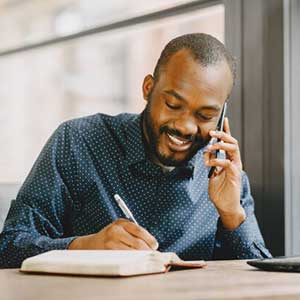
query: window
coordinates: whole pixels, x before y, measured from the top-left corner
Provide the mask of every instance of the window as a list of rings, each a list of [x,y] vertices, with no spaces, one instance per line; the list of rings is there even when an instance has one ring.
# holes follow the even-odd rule
[[[2,131],[0,138],[0,182],[22,182],[25,178],[45,142],[58,125],[65,120],[99,112],[114,114],[122,112],[141,112],[144,106],[141,89],[141,85],[145,75],[152,72],[163,47],[170,39],[181,34],[193,32],[207,32],[224,41],[224,8],[222,4],[185,12],[184,11],[153,21],[146,18],[144,22],[131,26],[125,26],[118,29],[75,39],[52,45],[0,57],[0,100],[1,104],[0,119]],[[91,5],[87,7],[87,1],[58,1],[47,1],[47,4],[39,1],[5,1],[17,4],[15,13],[12,5],[1,13],[4,17],[6,12],[10,18],[8,34],[19,32],[23,24],[29,34],[18,40],[25,45],[29,41],[36,41],[58,35],[57,27],[70,25],[70,31],[66,30],[60,34],[72,34],[72,29],[81,30],[96,24],[97,13],[101,13],[102,1],[88,1]],[[87,27],[77,26],[70,15],[74,10],[86,21]],[[140,8],[132,6],[134,1],[130,1],[125,15],[137,13]],[[120,7],[113,6],[115,17],[126,2],[119,1]],[[158,2],[170,5],[171,1],[152,1],[153,9]],[[48,26],[38,26],[38,33],[31,29],[45,21]],[[18,8],[17,3],[22,7],[24,4],[24,12]],[[16,14],[24,14],[20,20]],[[12,41],[6,45],[19,44]],[[33,3],[40,3],[33,9]],[[36,14],[31,17],[30,12]]]

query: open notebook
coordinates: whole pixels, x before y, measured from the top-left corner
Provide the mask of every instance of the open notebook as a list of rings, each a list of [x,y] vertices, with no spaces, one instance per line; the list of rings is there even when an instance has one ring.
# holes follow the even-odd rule
[[[164,253],[156,251],[138,251],[134,250],[130,251],[122,250],[54,250],[36,256],[25,259],[22,264],[20,271],[25,272],[33,272],[50,273],[63,274],[86,275],[117,276],[126,276],[166,272],[173,266],[199,268],[206,266],[205,261],[182,261],[175,253],[169,252]]]

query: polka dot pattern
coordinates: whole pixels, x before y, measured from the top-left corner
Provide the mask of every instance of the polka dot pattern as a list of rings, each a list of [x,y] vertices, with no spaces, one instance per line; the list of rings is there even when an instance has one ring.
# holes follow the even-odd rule
[[[65,249],[74,238],[96,232],[123,215],[112,196],[117,193],[122,197],[139,223],[156,237],[160,245],[159,251],[174,251],[184,259],[220,259],[270,257],[270,253],[266,249],[254,215],[254,204],[250,192],[249,182],[245,173],[242,174],[243,184],[241,195],[241,203],[247,212],[247,218],[241,226],[233,231],[228,231],[222,226],[217,212],[209,198],[207,189],[208,181],[207,177],[208,171],[203,162],[203,152],[199,151],[187,164],[164,173],[161,168],[148,160],[145,153],[141,128],[141,115],[125,114],[114,116],[98,114],[92,116],[76,119],[63,123],[53,134],[43,149],[17,196],[12,202],[0,239],[0,267],[18,267],[25,258],[53,249]]]

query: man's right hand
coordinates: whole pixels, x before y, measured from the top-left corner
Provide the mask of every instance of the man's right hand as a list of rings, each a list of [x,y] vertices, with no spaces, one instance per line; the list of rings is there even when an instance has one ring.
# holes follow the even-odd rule
[[[68,248],[70,250],[128,250],[158,250],[158,243],[154,237],[146,230],[140,226],[128,220],[120,218],[107,226],[97,233],[89,235],[79,237],[73,240],[70,244]]]

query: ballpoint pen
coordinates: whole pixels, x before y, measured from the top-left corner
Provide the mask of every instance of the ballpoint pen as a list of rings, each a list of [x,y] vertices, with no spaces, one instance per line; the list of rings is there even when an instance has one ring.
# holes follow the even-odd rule
[[[117,193],[116,195],[115,193],[114,198],[117,203],[119,207],[122,211],[126,217],[128,219],[138,225],[138,224],[133,215],[125,203],[122,199]]]

